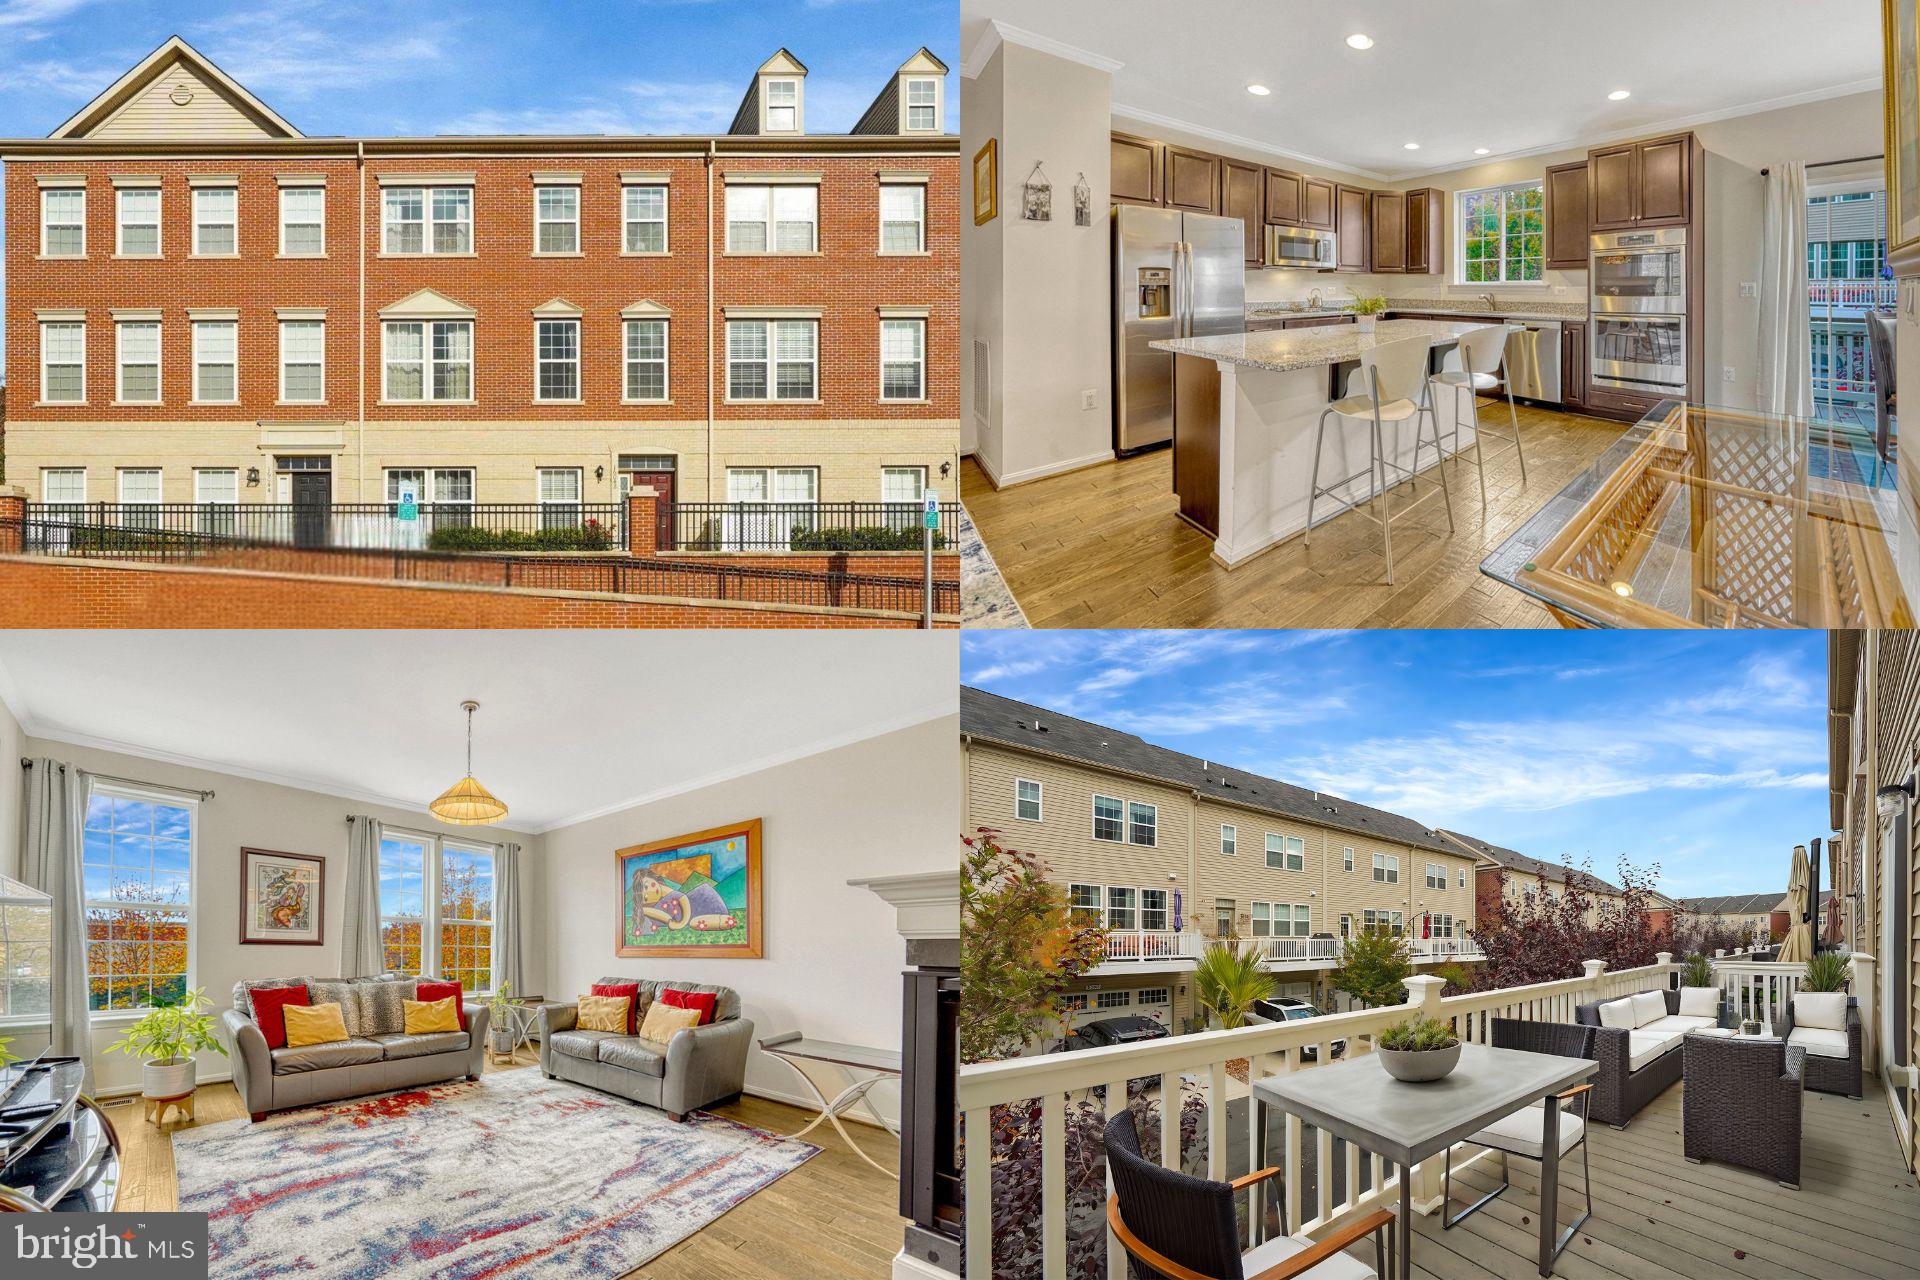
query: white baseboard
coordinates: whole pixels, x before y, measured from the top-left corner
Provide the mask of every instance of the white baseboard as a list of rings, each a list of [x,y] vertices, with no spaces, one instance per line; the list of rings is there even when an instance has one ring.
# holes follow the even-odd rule
[[[893,1258],[891,1275],[893,1280],[955,1280],[953,1273],[941,1269],[931,1264],[912,1257],[904,1249]]]
[[[1112,461],[1115,455],[1109,450],[995,476],[983,463],[982,467],[997,490],[1012,487],[1057,475]],[[976,455],[976,463],[981,459]]]
[[[138,1083],[99,1089],[92,1095],[96,1100],[107,1099],[115,1099],[128,1096],[138,1096],[141,1092],[142,1086]],[[195,1087],[231,1081],[233,1075],[229,1072],[203,1075],[196,1072]]]

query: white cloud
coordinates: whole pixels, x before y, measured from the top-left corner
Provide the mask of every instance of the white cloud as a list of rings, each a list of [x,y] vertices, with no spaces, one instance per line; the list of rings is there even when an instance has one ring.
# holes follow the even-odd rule
[[[37,29],[55,23],[94,2],[94,0],[0,0],[0,29],[9,29],[11,38],[36,38],[40,34]]]
[[[204,35],[204,49],[217,65],[264,100],[303,101],[392,83],[453,58],[457,23],[448,19],[422,20],[413,8],[354,8],[302,0],[263,10],[235,9]]]
[[[745,87],[717,82],[630,81],[590,98],[580,98],[549,108],[528,108],[512,111],[483,110],[467,113],[442,127],[443,132],[486,134],[559,133],[630,135],[709,134],[728,128]]]

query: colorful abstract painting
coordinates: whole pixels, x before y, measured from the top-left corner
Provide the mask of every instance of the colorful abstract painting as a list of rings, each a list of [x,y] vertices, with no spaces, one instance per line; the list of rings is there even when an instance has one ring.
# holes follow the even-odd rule
[[[757,958],[763,956],[763,924],[761,907],[760,820],[753,820],[616,851],[621,906],[616,947],[618,956]]]
[[[318,857],[242,848],[241,943],[246,944],[320,945],[323,939],[324,859]]]

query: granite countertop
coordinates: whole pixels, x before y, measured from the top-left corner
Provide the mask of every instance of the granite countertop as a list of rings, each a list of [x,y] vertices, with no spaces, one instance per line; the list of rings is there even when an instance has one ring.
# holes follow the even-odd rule
[[[1433,342],[1451,341],[1479,326],[1470,323],[1429,320],[1408,319],[1380,321],[1373,332],[1365,332],[1355,326],[1335,326],[1160,340],[1148,344],[1154,349],[1211,360],[1279,372],[1320,367],[1358,359],[1361,352],[1399,340],[1423,336]]]
[[[1588,313],[1584,303],[1526,303],[1515,305],[1502,303],[1490,312],[1479,299],[1465,300],[1456,305],[1442,299],[1389,299],[1388,310],[1397,313],[1453,315],[1486,313],[1492,319],[1584,321]],[[1333,306],[1295,310],[1282,303],[1250,303],[1246,309],[1248,319],[1280,319],[1311,318],[1352,314],[1349,306]]]

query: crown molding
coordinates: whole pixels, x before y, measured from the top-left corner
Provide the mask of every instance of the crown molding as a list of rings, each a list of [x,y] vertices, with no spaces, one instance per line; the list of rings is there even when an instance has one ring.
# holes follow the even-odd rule
[[[1145,109],[1114,103],[1110,109],[1110,117],[1116,121],[1122,120],[1161,129],[1172,129],[1214,142],[1251,150],[1261,155],[1324,168],[1335,172],[1380,182],[1394,181],[1390,176],[1326,158],[1284,148],[1268,141],[1213,128]]]
[[[993,55],[1004,42],[1075,62],[1111,74],[1117,73],[1125,64],[1120,61],[1004,22],[998,19],[992,19],[970,53],[963,60],[961,67],[962,78],[976,79]]]

